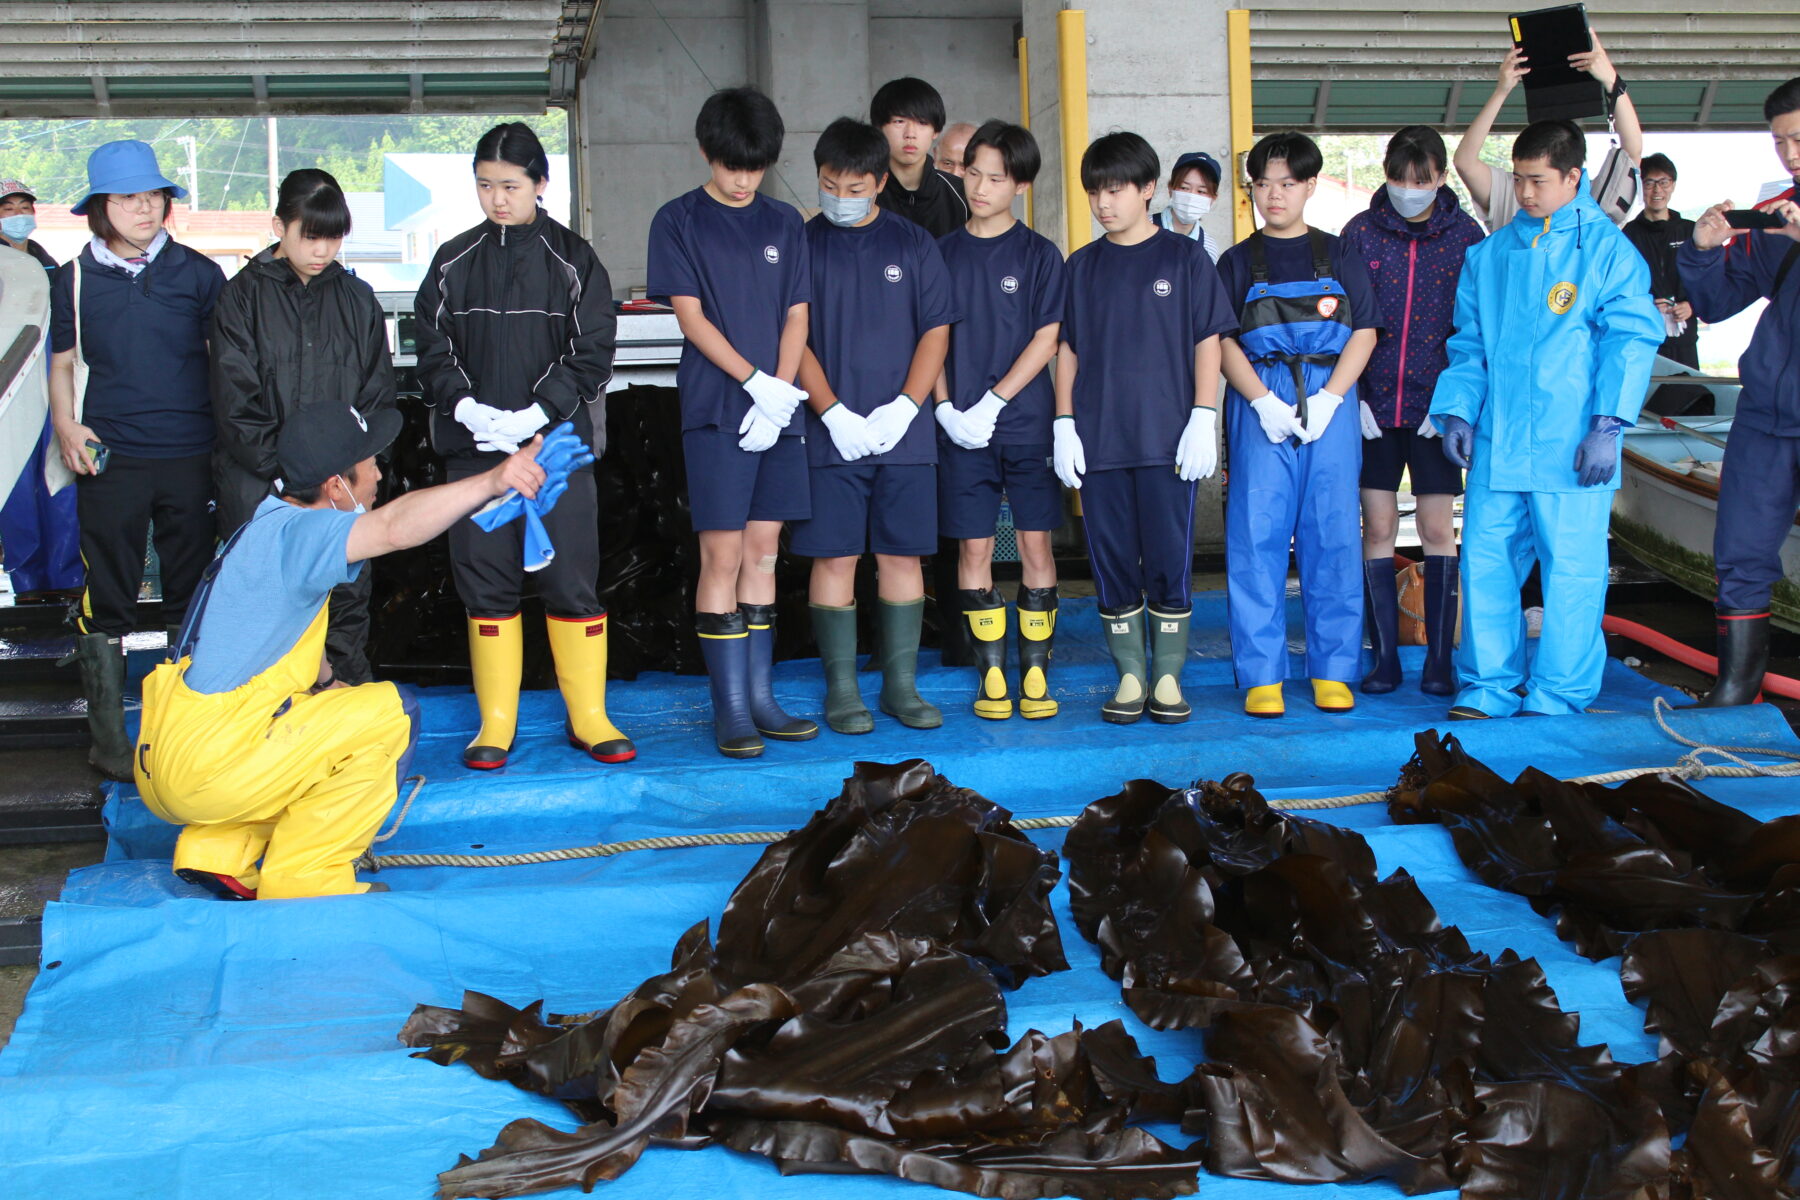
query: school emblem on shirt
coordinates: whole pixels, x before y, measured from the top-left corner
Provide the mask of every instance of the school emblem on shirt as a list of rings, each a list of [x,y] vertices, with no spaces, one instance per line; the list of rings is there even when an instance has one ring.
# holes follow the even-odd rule
[[[900,283],[904,275],[901,268],[898,264],[890,264],[885,267],[883,274],[886,280],[891,283]]]
[[[1338,297],[1331,295],[1327,295],[1319,298],[1316,305],[1316,311],[1321,318],[1328,319],[1332,318],[1339,308],[1340,302]]]
[[[778,264],[780,260],[780,253],[777,246],[772,244],[764,247],[763,255],[766,261],[771,264]]]
[[[1550,310],[1557,315],[1564,315],[1573,307],[1578,293],[1577,284],[1566,281],[1555,284],[1548,294],[1547,303]]]
[[[1000,287],[1003,292],[1007,294],[1014,294],[1018,289],[1018,281],[1015,276],[1007,275],[1002,278],[1000,282]]]
[[[1172,287],[1170,283],[1167,279],[1157,279],[1153,285],[1153,291],[1156,296],[1161,297],[1166,297],[1170,295],[1172,291]]]

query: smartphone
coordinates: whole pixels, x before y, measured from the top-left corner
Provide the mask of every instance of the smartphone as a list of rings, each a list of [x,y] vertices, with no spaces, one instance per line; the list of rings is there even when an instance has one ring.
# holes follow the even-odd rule
[[[102,474],[106,470],[110,456],[110,448],[93,439],[88,439],[85,444],[94,467],[94,475]]]
[[[1736,229],[1779,229],[1787,223],[1779,214],[1751,209],[1736,209],[1725,211],[1724,216],[1728,225]]]

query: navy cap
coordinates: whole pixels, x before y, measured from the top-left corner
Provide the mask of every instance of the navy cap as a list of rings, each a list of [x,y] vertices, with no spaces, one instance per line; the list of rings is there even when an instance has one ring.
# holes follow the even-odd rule
[[[1188,168],[1198,166],[1209,176],[1214,186],[1218,186],[1222,178],[1220,163],[1211,155],[1204,151],[1190,151],[1182,154],[1178,157],[1171,171],[1171,178],[1176,178]]]
[[[287,417],[276,439],[279,490],[289,492],[314,488],[386,449],[399,434],[403,421],[397,409],[385,408],[366,416],[352,406],[324,403],[302,406]]]

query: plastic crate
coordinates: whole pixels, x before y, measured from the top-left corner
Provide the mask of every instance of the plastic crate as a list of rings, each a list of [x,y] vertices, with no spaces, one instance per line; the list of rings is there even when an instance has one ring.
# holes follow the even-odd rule
[[[1003,500],[1000,507],[996,530],[993,562],[1014,563],[1020,561],[1015,527],[1009,501]]]

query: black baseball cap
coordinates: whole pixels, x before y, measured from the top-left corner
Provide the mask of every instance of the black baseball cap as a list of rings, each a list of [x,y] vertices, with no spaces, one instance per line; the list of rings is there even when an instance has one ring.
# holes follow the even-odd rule
[[[1170,179],[1178,179],[1187,169],[1197,166],[1206,174],[1213,186],[1217,189],[1222,178],[1221,168],[1218,160],[1205,151],[1190,151],[1182,154],[1178,157],[1170,173]]]
[[[276,439],[276,458],[280,476],[276,484],[282,492],[311,489],[386,449],[398,437],[403,421],[397,410],[388,407],[365,416],[353,406],[324,403],[302,406],[287,417]]]

